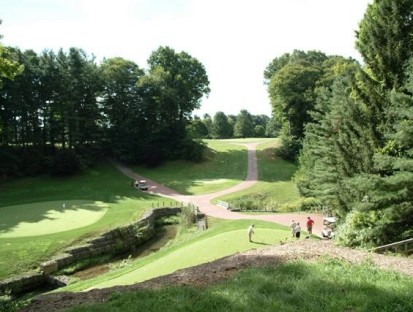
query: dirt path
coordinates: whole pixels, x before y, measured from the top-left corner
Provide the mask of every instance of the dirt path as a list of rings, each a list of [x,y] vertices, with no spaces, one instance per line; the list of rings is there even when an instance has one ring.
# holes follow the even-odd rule
[[[212,204],[211,201],[215,198],[232,193],[247,189],[257,183],[258,175],[258,171],[256,151],[256,147],[261,142],[253,142],[255,143],[239,144],[246,147],[248,152],[248,165],[247,176],[245,180],[237,185],[227,189],[213,193],[200,195],[182,195],[173,190],[153,181],[134,172],[120,163],[114,162],[115,166],[124,174],[133,179],[143,179],[148,181],[149,187],[149,192],[153,194],[165,197],[188,204],[190,203],[198,207],[201,212],[209,216],[226,219],[250,219],[270,221],[285,225],[289,225],[293,219],[298,222],[304,230],[308,214],[298,213],[283,213],[259,215],[247,215],[240,213],[231,211],[219,206]],[[315,222],[312,233],[318,236],[323,228],[323,215],[312,214],[311,217]]]

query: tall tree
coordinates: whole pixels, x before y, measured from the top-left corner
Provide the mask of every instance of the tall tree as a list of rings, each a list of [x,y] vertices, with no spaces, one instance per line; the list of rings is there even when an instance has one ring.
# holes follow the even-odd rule
[[[318,82],[324,75],[323,62],[328,59],[325,54],[317,51],[313,51],[305,52],[296,50],[291,54],[285,54],[279,58],[273,60],[264,72],[264,76],[268,80],[268,90],[273,110],[273,116],[282,126],[281,137],[283,144],[282,152],[281,153],[284,158],[295,159],[301,146],[301,141],[304,136],[304,130],[305,124],[311,120],[310,112],[313,108],[315,104],[315,90]]]
[[[12,80],[15,76],[23,71],[24,67],[11,57],[10,52],[7,48],[0,44],[0,88],[1,90],[3,79],[3,78],[10,79]],[[0,41],[3,37],[0,33]],[[0,20],[0,25],[2,24],[2,20]]]
[[[214,115],[213,124],[213,128],[212,137],[220,139],[233,137],[232,136],[233,129],[228,121],[228,119],[224,112],[219,111]]]
[[[144,147],[144,143],[147,131],[147,122],[151,123],[155,120],[147,120],[146,116],[141,105],[142,97],[136,84],[140,77],[144,76],[144,72],[136,63],[117,57],[103,60],[100,67],[101,75],[103,82],[103,90],[101,97],[102,112],[104,113],[104,121],[105,135],[114,154],[118,157],[123,160],[132,162],[140,159],[141,151]]]
[[[369,4],[365,14],[359,25],[359,29],[356,34],[357,38],[356,43],[356,47],[361,54],[366,65],[366,70],[369,72],[370,76],[386,89],[398,89],[403,83],[405,79],[404,74],[404,63],[413,55],[413,40],[412,36],[413,30],[412,16],[413,8],[413,2],[410,0],[376,0],[373,4]]]
[[[254,133],[254,129],[252,115],[246,110],[241,110],[239,114],[237,116],[236,122],[234,126],[234,136],[237,137],[244,137],[242,138],[248,137],[252,137]]]
[[[181,153],[180,148],[181,144],[187,140],[186,127],[193,111],[200,107],[200,103],[203,96],[209,94],[209,81],[203,65],[197,60],[185,52],[176,53],[174,50],[168,47],[161,47],[152,53],[148,60],[149,70],[144,85],[157,95],[152,98],[152,105],[157,105],[159,116],[157,124],[159,136],[156,143],[161,149],[163,154],[168,158],[173,158],[180,157],[176,153]],[[150,81],[155,88],[150,88],[151,83]]]

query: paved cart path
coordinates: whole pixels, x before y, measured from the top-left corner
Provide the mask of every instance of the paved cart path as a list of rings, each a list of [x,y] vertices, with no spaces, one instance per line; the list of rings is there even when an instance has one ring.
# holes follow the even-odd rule
[[[226,219],[247,219],[264,220],[274,222],[285,225],[289,225],[292,220],[299,222],[303,230],[306,230],[306,222],[308,214],[302,213],[279,213],[259,215],[248,215],[237,212],[230,211],[223,207],[211,203],[212,199],[225,195],[243,190],[251,187],[257,182],[258,176],[258,172],[256,152],[256,147],[260,142],[241,144],[246,147],[248,152],[248,167],[246,180],[230,188],[212,193],[200,195],[183,195],[176,192],[176,191],[140,175],[129,168],[118,162],[114,162],[115,166],[123,173],[129,177],[136,180],[143,179],[148,182],[150,193],[188,204],[192,204],[199,208],[201,212],[209,216]],[[312,214],[310,215],[315,222],[313,228],[313,234],[319,235],[323,227],[323,215]]]

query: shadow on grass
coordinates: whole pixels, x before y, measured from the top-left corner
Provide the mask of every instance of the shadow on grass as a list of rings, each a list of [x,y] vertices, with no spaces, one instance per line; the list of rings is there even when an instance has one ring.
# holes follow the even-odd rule
[[[159,197],[139,191],[131,187],[131,179],[125,176],[114,168],[109,164],[105,164],[98,166],[96,170],[91,170],[81,175],[64,178],[47,177],[27,178],[10,181],[0,185],[0,190],[2,198],[0,205],[0,233],[7,233],[17,226],[22,223],[37,223],[44,220],[55,220],[57,215],[62,215],[68,212],[72,213],[80,209],[91,212],[106,209],[108,205],[118,203],[123,200],[129,199],[134,200],[148,200],[148,205],[152,201],[159,200]]]

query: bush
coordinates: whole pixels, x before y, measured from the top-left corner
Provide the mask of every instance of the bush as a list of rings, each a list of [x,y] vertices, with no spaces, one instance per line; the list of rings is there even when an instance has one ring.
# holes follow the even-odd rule
[[[292,136],[283,135],[281,138],[281,142],[282,142],[281,146],[277,149],[277,155],[282,158],[286,160],[293,161],[295,161],[299,153],[299,151],[301,147],[301,141],[296,138]]]
[[[182,208],[181,213],[181,225],[185,228],[190,228],[196,221],[196,212],[194,207],[192,206],[186,206]]]
[[[75,152],[74,150],[70,149],[65,149],[57,151],[52,161],[52,167],[51,165],[52,174],[58,176],[62,176],[73,175],[80,172],[84,169],[81,159]]]

